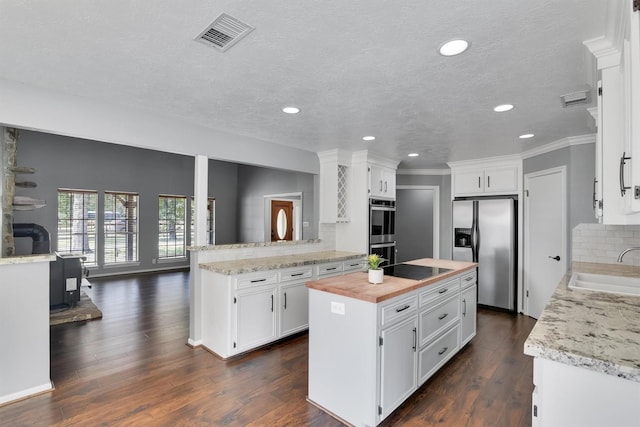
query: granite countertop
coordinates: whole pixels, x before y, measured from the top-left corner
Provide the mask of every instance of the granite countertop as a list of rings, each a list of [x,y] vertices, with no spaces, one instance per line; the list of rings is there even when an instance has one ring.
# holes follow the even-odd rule
[[[313,281],[307,283],[308,288],[336,294],[374,303],[378,303],[456,275],[477,267],[477,263],[426,258],[409,262],[411,264],[452,269],[424,280],[417,280],[388,276],[384,276],[384,284],[369,284],[367,272],[359,272]]]
[[[199,264],[200,268],[222,274],[231,275],[270,270],[333,262],[344,261],[352,259],[364,259],[367,254],[341,251],[323,251],[317,252],[303,253],[299,254],[234,260],[230,261],[221,261]]]
[[[0,265],[7,264],[20,264],[40,262],[47,262],[54,261],[56,258],[55,254],[38,254],[34,255],[15,256],[9,257],[0,257]]]
[[[306,240],[297,240],[269,242],[261,242],[237,243],[216,245],[194,246],[188,246],[186,250],[193,251],[211,251],[231,249],[251,248],[275,246],[281,246],[296,245],[320,243],[320,239],[310,239]]]
[[[571,271],[561,281],[523,346],[525,354],[595,371],[634,381],[640,382],[640,296],[628,296],[594,291],[570,289],[568,283],[571,276]],[[579,263],[573,262],[572,271],[585,273],[640,277],[640,267],[609,264]]]

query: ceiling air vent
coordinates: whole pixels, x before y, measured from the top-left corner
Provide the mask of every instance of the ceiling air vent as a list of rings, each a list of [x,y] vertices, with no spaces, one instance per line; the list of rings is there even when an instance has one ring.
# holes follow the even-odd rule
[[[224,52],[252,31],[254,28],[224,13],[222,13],[205,30],[196,37],[196,40]]]
[[[563,107],[567,108],[568,107],[579,104],[589,104],[591,101],[590,94],[590,90],[582,90],[584,91],[574,92],[560,96]]]

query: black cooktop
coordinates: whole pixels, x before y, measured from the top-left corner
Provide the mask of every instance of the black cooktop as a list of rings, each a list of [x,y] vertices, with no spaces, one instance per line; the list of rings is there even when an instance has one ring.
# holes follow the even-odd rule
[[[383,267],[384,273],[385,275],[418,280],[424,280],[436,275],[451,271],[451,269],[436,267],[432,267],[401,263],[400,263]]]

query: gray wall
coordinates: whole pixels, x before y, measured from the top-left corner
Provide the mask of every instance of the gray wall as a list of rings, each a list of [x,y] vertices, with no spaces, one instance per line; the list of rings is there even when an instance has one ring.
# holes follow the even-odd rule
[[[396,225],[395,232],[397,245],[396,248],[397,253],[396,262],[404,262],[427,257],[429,258],[433,257],[433,195],[434,191],[423,189],[408,190],[410,189],[396,189]]]
[[[440,258],[447,259],[451,259],[452,251],[452,234],[451,225],[452,217],[451,188],[451,175],[409,175],[397,174],[396,179],[396,185],[421,185],[440,186]]]
[[[317,232],[312,224],[317,223],[314,219],[314,175],[300,172],[293,172],[274,169],[240,165],[238,171],[238,209],[241,225],[238,231],[239,242],[255,242],[264,241],[264,196],[266,195],[302,192],[303,215],[303,222],[308,222],[310,227],[303,227],[302,234],[303,239],[317,238]]]
[[[573,228],[582,223],[597,223],[592,206],[593,188],[593,181],[595,174],[595,143],[572,146],[523,160],[523,173],[526,174],[566,165],[567,169],[567,259],[571,261],[572,232]]]
[[[38,188],[17,190],[17,194],[47,200],[47,206],[38,210],[16,212],[14,222],[33,222],[44,226],[51,234],[53,251],[57,237],[57,192],[59,188],[98,190],[99,205],[103,203],[104,191],[135,192],[139,194],[139,266],[96,268],[91,274],[98,275],[151,270],[170,267],[188,267],[188,261],[155,264],[151,261],[157,257],[157,234],[158,194],[193,195],[194,175],[194,157],[37,132],[21,130],[18,145],[18,162],[20,166],[34,167],[38,171],[33,175],[22,175],[17,178],[38,182]],[[291,172],[238,164],[209,159],[208,195],[216,199],[216,244],[235,243],[241,241],[263,241],[262,231],[259,237],[251,232],[257,227],[262,230],[263,218],[254,222],[254,213],[263,211],[263,194],[269,194],[302,191],[304,196],[303,202],[304,220],[312,224],[317,223],[314,205],[314,175],[300,172]],[[16,239],[17,254],[26,254],[31,252],[31,238]],[[316,227],[312,226],[303,230],[305,239],[318,237]],[[242,240],[242,235],[252,240]]]

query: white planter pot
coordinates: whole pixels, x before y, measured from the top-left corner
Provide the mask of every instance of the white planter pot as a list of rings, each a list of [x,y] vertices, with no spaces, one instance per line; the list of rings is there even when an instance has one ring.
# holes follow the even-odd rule
[[[368,279],[369,283],[375,284],[379,284],[383,283],[383,269],[379,269],[375,270],[369,269],[368,272]]]

